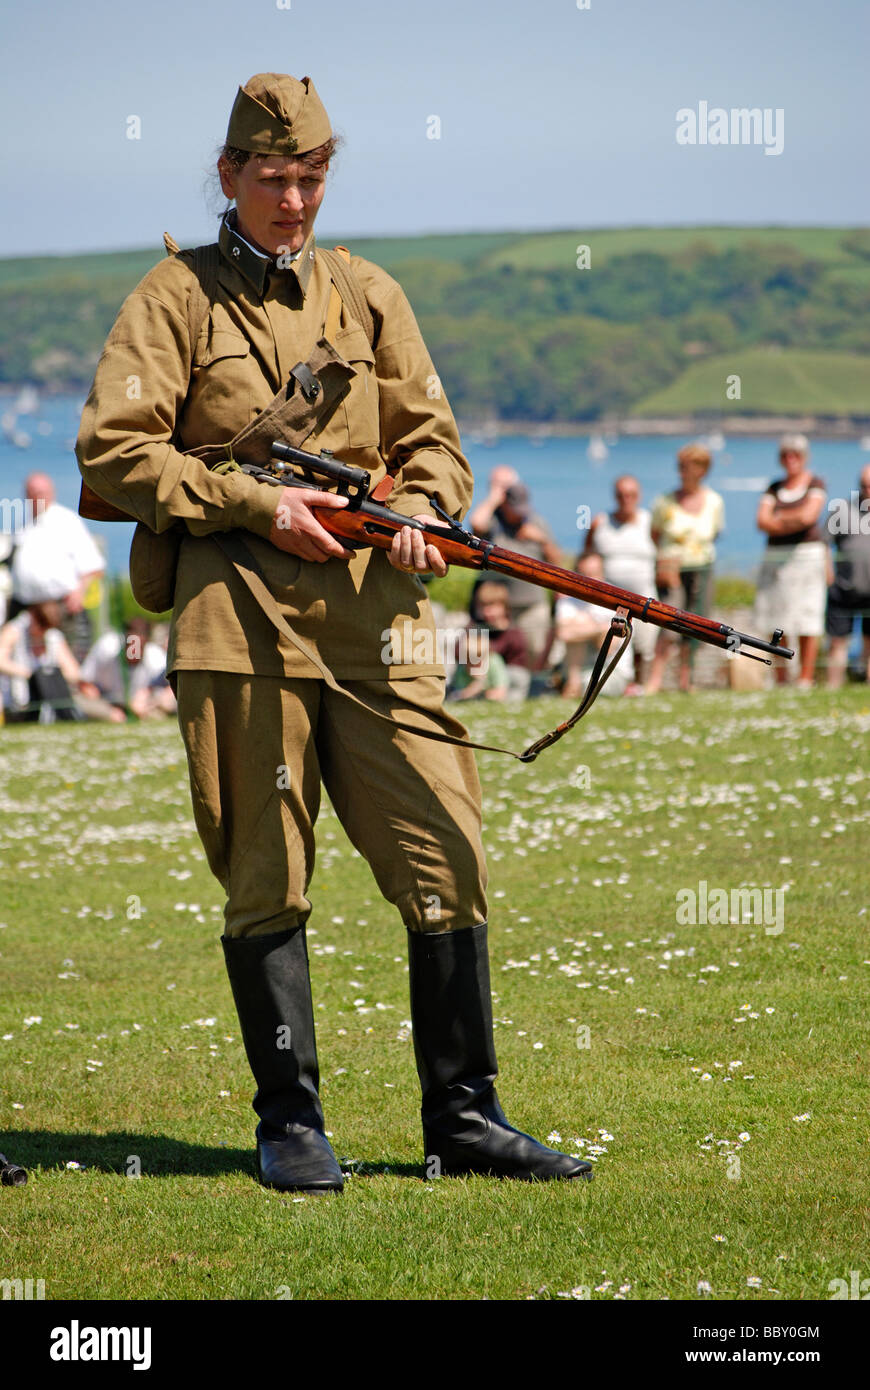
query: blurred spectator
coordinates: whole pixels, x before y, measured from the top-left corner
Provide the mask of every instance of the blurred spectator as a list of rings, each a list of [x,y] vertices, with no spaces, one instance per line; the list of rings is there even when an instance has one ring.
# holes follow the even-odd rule
[[[483,627],[488,633],[490,653],[500,656],[505,663],[509,695],[521,699],[528,695],[531,679],[526,638],[520,630],[510,625],[510,607],[508,585],[499,579],[484,578],[477,581],[471,595],[469,611],[471,625]]]
[[[779,458],[786,477],[774,480],[760,499],[757,515],[757,527],[768,536],[766,553],[760,571],[754,615],[754,630],[768,637],[776,627],[783,630],[785,646],[798,641],[801,656],[797,687],[805,689],[812,687],[820,637],[824,633],[828,555],[821,516],[827,494],[823,480],[808,469],[809,444],[803,435],[786,435],[780,442]],[[786,683],[790,677],[786,663],[781,662],[776,665],[776,681]]]
[[[5,532],[0,532],[0,627],[4,626],[12,591],[11,563],[13,551],[13,537]]]
[[[645,597],[654,594],[656,547],[651,535],[651,513],[640,506],[641,490],[638,480],[631,475],[623,475],[614,481],[615,510],[611,513],[600,513],[593,518],[587,534],[584,556],[599,555],[603,562],[603,578],[606,582],[632,591]],[[641,694],[649,665],[655,652],[657,632],[652,624],[636,621],[633,628],[634,685],[626,693]]]
[[[565,644],[565,680],[561,691],[562,697],[579,700],[591,674],[592,664],[598,648],[609,630],[614,615],[612,611],[573,597],[558,595],[555,607],[555,634],[557,639]],[[601,692],[605,695],[621,695],[627,691],[631,677],[632,666],[629,646]],[[575,568],[578,573],[600,581],[603,577],[603,567],[601,557],[592,552],[580,557]],[[619,640],[614,639],[617,645],[611,648],[610,657],[615,656]]]
[[[460,648],[447,699],[452,700],[469,700],[479,698],[498,701],[506,699],[508,694],[508,683],[507,668],[503,658],[490,649],[487,630],[469,629],[464,651]]]
[[[554,564],[561,564],[561,554],[544,519],[531,511],[529,490],[519,482],[508,482],[507,478],[514,470],[494,469],[490,476],[490,491],[488,497],[472,510],[468,520],[471,531],[495,543],[525,555]],[[541,588],[519,579],[507,578],[511,624],[522,631],[528,644],[530,663],[534,669],[543,657],[548,645],[551,623],[551,601]]]
[[[12,563],[13,592],[20,606],[26,606],[35,580],[48,580],[53,588],[63,593],[67,632],[73,652],[80,660],[92,641],[92,624],[85,603],[90,584],[104,573],[104,562],[101,553],[81,518],[74,512],[56,502],[54,484],[46,474],[34,473],[25,480],[25,497],[33,515],[19,536]]]
[[[519,475],[513,467],[506,465],[496,465],[489,473],[489,491],[486,499],[474,507],[468,517],[468,524],[473,532],[478,533],[478,523],[488,529],[495,509],[504,501],[505,493],[510,486],[520,484],[521,480]]]
[[[703,483],[712,463],[712,455],[707,447],[694,443],[683,447],[676,456],[681,485],[674,492],[658,497],[653,506],[651,536],[657,547],[656,583],[660,600],[672,606],[706,616],[711,603],[715,540],[724,528],[725,516],[723,498]],[[647,692],[654,693],[660,689],[665,668],[674,647],[674,635],[660,629],[657,638]],[[690,692],[696,640],[682,635],[680,639],[680,690]]]
[[[861,616],[865,678],[870,682],[870,463],[861,470],[857,494],[842,511],[831,511],[826,524],[826,530],[833,540],[836,553],[834,563],[834,581],[828,591],[826,630],[830,638],[827,681],[829,687],[835,689],[841,686],[845,677],[852,631],[856,617]]]
[[[4,695],[5,717],[10,722],[50,722],[82,718],[74,703],[72,691],[78,681],[79,667],[59,627],[63,611],[59,600],[47,598],[30,604],[0,630],[0,675],[6,677]]]
[[[81,666],[80,687],[83,695],[92,698],[101,698],[120,710],[128,709],[139,719],[175,713],[175,698],[165,678],[166,664],[166,651],[151,639],[151,625],[146,619],[135,617],[126,623],[123,635],[114,629],[104,633],[93,646]]]
[[[151,627],[150,641],[161,649],[165,657],[168,650],[170,627],[166,621],[154,622]]]

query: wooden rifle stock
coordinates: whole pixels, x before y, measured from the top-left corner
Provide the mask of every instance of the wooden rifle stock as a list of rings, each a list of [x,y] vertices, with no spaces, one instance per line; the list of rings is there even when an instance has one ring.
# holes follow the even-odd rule
[[[81,488],[78,510],[79,515],[88,520],[112,522],[120,521],[129,522],[137,520],[111,503],[105,501],[99,496],[83,480]]]

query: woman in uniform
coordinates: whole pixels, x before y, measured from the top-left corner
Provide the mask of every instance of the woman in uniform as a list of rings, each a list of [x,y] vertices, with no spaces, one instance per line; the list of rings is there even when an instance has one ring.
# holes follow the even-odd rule
[[[311,79],[259,73],[238,91],[218,167],[223,191],[234,203],[209,254],[175,255],[149,273],[124,304],[106,345],[83,416],[76,453],[91,490],[161,535],[176,527],[179,540],[168,670],[177,684],[179,720],[187,752],[195,820],[212,870],[226,891],[224,952],[256,1091],[259,1180],[280,1190],[341,1190],[343,1176],[324,1132],[305,934],[321,781],[354,847],[368,860],[384,898],[397,906],[408,933],[412,1014],[428,1174],[482,1173],[530,1180],[592,1176],[589,1164],[546,1148],[508,1125],[496,1096],[479,783],[472,753],[390,725],[391,717],[421,730],[463,737],[464,729],[443,707],[444,680],[421,572],[446,573],[441,553],[410,526],[396,536],[392,549],[349,551],[319,524],[311,508],[347,505],[336,495],[264,484],[238,467],[268,461],[268,438],[335,452],[343,461],[367,469],[400,514],[433,522],[432,498],[459,519],[471,501],[472,479],[450,411],[403,291],[380,267],[316,248],[312,232],[336,141]],[[385,628],[411,634],[409,649],[383,646]]]

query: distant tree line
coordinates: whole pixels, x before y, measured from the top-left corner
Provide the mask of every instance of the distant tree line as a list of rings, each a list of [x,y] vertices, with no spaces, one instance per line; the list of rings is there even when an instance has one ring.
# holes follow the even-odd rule
[[[639,252],[612,257],[593,269],[520,267],[487,263],[485,255],[462,263],[413,256],[412,243],[404,245],[402,261],[390,267],[408,293],[454,411],[467,420],[491,415],[507,421],[590,422],[626,410],[652,392],[670,384],[701,357],[759,345],[870,354],[870,233],[857,229],[843,235],[844,264],[807,256],[790,246],[747,242],[721,251],[703,239],[673,255]],[[102,344],[123,298],[135,283],[118,259],[109,274],[70,269],[60,273],[47,261],[44,279],[32,272],[19,288],[11,276],[0,281],[0,383],[44,382],[57,390],[88,387]]]

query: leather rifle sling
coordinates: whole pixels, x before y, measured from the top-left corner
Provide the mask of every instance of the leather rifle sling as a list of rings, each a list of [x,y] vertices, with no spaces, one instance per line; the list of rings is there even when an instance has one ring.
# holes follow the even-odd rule
[[[279,632],[295,646],[317,670],[328,687],[377,717],[403,731],[457,746],[501,753],[523,762],[532,762],[545,749],[561,739],[589,710],[626,649],[633,633],[629,615],[615,617],[598,653],[588,684],[580,703],[572,716],[549,733],[535,741],[521,753],[494,745],[487,745],[433,730],[428,730],[380,713],[339,683],[319,657],[291,628],[282,615],[257,562],[237,531],[212,533],[212,537],[243,580],[262,610]],[[621,628],[624,634],[616,655],[606,664],[610,646]]]

